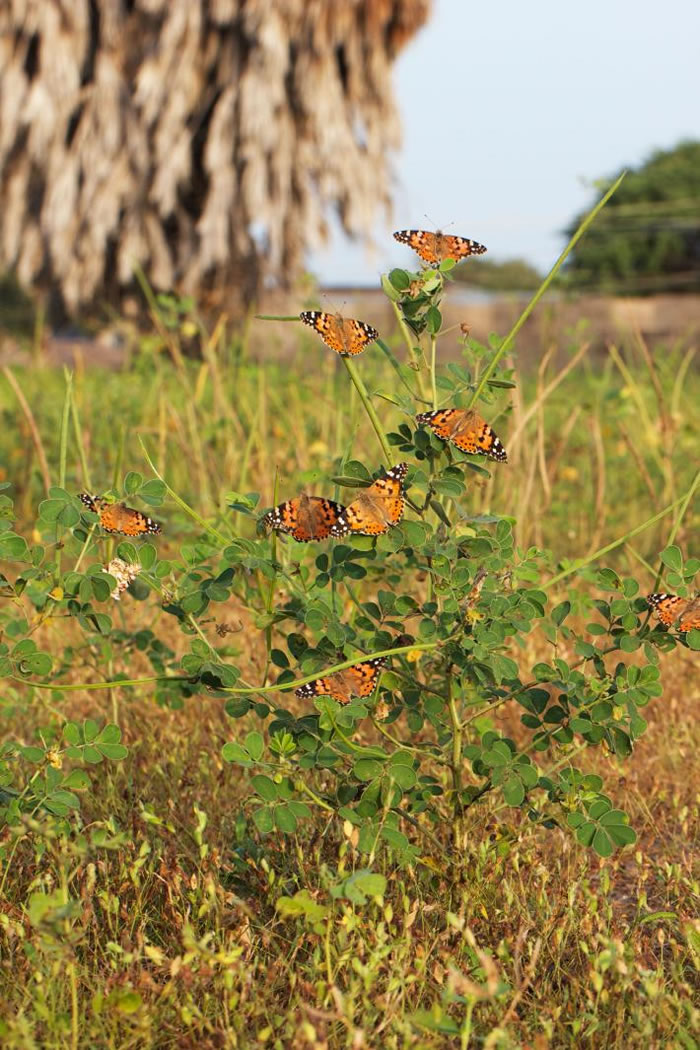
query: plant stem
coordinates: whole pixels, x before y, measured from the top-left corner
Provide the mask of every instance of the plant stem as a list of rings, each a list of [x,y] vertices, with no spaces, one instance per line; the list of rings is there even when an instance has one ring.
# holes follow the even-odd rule
[[[626,533],[621,537],[599,549],[583,559],[578,560],[575,564],[553,577],[542,586],[546,590],[562,580],[584,568],[596,560],[645,530],[666,515],[677,506],[684,504],[684,511],[700,479],[700,471],[696,477],[691,487],[686,494],[665,507],[655,515]]]
[[[387,440],[376,412],[372,404],[366,388],[356,368],[355,362],[351,358],[343,357],[342,359],[348,373],[356,389],[380,443],[387,466],[391,467],[392,455]]]
[[[462,847],[462,799],[461,795],[462,787],[462,726],[452,688],[452,679],[449,667],[447,673],[448,704],[452,731],[452,753],[451,766],[453,793],[453,826],[452,831],[454,848],[457,853]]]
[[[395,314],[399,327],[407,346],[410,357],[414,359],[419,388],[421,392],[423,400],[427,400],[427,393],[424,380],[421,355],[415,353],[415,337],[413,337],[396,302],[392,300],[391,304]]]
[[[217,530],[211,526],[172,489],[158,471],[152,461],[141,438],[139,437],[140,442],[145,458],[156,477],[164,484],[167,491],[171,498],[191,517],[197,522],[204,531],[213,536],[221,543],[227,546],[230,540]]]
[[[436,334],[432,334],[430,338],[431,354],[431,362],[430,366],[432,398],[432,406],[434,412],[438,407],[438,401],[436,379],[436,350],[437,338]]]
[[[415,400],[423,400],[412,388],[409,384],[401,371],[402,367],[400,363],[395,356],[389,347],[380,337],[375,340],[377,346],[384,354],[394,370],[399,380],[410,394]]]
[[[471,398],[467,407],[472,408],[481,396],[492,373],[503,356],[510,348],[517,334],[555,277],[573,248],[583,235],[602,209],[618,188],[627,172],[623,172],[601,199],[583,220],[543,281],[526,306],[524,310],[513,326],[484,372]]]

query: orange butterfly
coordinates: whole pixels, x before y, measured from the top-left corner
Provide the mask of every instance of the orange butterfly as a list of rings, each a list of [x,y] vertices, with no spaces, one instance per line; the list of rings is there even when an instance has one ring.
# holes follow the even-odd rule
[[[117,533],[132,537],[161,532],[161,525],[140,511],[120,503],[110,503],[100,497],[94,497],[86,493],[80,493],[78,497],[85,506],[93,513],[98,514],[100,526],[108,533]]]
[[[507,462],[507,453],[499,438],[491,427],[476,411],[454,408],[449,408],[419,414],[415,417],[417,422],[429,426],[440,439],[450,441],[463,452],[474,454],[483,454],[497,461]]]
[[[404,493],[402,483],[406,475],[408,467],[406,463],[400,463],[387,471],[385,475],[374,482],[343,510],[337,521],[331,528],[331,535],[337,537],[353,533],[374,536],[387,532],[389,528],[397,525],[402,516],[405,504]]]
[[[341,703],[349,703],[352,696],[365,697],[371,695],[374,691],[382,669],[386,662],[386,657],[378,657],[357,664],[329,676],[319,678],[300,687],[295,691],[296,695],[305,698],[326,695]]]
[[[645,598],[662,624],[669,627],[678,621],[678,630],[684,633],[696,629],[700,629],[700,596],[690,599],[665,593],[651,593]]]
[[[317,331],[327,346],[342,356],[353,356],[362,352],[368,344],[377,339],[379,333],[374,327],[362,321],[343,317],[339,314],[332,314],[321,311],[304,311],[299,316],[302,321]]]
[[[479,255],[486,252],[486,247],[476,241],[466,238],[444,234],[440,231],[432,232],[414,229],[408,230],[396,231],[393,235],[396,240],[409,246],[426,262],[430,265],[436,266],[448,258],[458,261],[471,255]]]
[[[312,497],[303,494],[296,498],[282,503],[267,513],[261,521],[264,526],[290,535],[298,542],[325,539],[331,534],[331,527],[335,525],[345,509],[341,504],[324,498]]]

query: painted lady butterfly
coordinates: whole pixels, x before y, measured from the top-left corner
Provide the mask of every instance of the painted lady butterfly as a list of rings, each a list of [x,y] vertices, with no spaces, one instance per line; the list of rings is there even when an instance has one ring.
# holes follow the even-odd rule
[[[117,533],[132,537],[161,532],[161,525],[140,511],[120,503],[110,503],[100,497],[94,497],[86,493],[80,493],[78,497],[85,506],[93,513],[98,514],[100,527],[109,533]]]
[[[389,528],[397,525],[402,516],[405,504],[404,492],[402,484],[408,469],[407,463],[401,463],[393,467],[366,489],[344,509],[331,529],[331,535],[337,537],[353,533],[374,536],[387,532]]]
[[[262,523],[265,528],[272,529],[291,535],[297,542],[326,539],[331,533],[331,527],[335,525],[345,509],[341,504],[324,498],[303,495],[282,503],[267,513],[262,519]]]
[[[696,629],[700,629],[700,596],[690,599],[665,593],[651,593],[646,598],[647,602],[653,609],[661,623],[669,627],[677,622],[679,631],[684,633]]]
[[[370,696],[374,691],[383,667],[386,663],[386,657],[378,657],[357,664],[329,676],[319,678],[300,687],[295,691],[297,696],[306,698],[310,697],[327,695],[340,703],[348,703],[352,696],[365,697]]]
[[[507,462],[507,453],[499,438],[489,424],[474,410],[450,408],[420,414],[416,416],[416,422],[429,426],[440,439],[450,441],[463,452],[474,454],[482,454],[501,462]]]
[[[436,266],[448,258],[458,261],[471,255],[480,255],[487,251],[486,247],[476,241],[466,238],[444,234],[440,231],[432,232],[420,230],[404,230],[394,232],[393,236],[398,241],[407,245],[417,252],[420,257],[430,265]]]
[[[327,345],[341,356],[353,356],[362,352],[368,344],[377,339],[379,333],[374,327],[362,321],[346,318],[339,314],[332,314],[320,311],[305,311],[300,314],[300,318],[303,322],[316,330]]]

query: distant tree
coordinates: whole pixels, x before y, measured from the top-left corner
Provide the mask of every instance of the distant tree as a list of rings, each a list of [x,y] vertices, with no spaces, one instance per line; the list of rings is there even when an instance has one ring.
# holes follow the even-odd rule
[[[459,267],[454,271],[455,279],[467,285],[488,291],[502,292],[535,290],[541,284],[542,276],[533,265],[522,259],[513,259],[500,262],[475,257]]]
[[[670,150],[656,151],[639,169],[630,171],[612,199],[572,253],[566,272],[572,285],[578,287],[588,286],[639,294],[661,290],[700,291],[700,142],[687,141]],[[566,232],[569,237],[573,233],[582,217],[577,215]],[[603,191],[617,176],[600,187]]]
[[[155,289],[211,294],[233,306],[251,300],[263,283],[290,281],[302,271],[307,250],[325,235],[329,210],[334,210],[347,234],[369,237],[376,209],[389,205],[392,155],[401,138],[392,82],[392,62],[428,17],[431,0],[276,0],[0,0],[0,268],[14,271],[23,286],[48,293],[53,304],[70,314],[94,303],[118,302],[139,265]]]

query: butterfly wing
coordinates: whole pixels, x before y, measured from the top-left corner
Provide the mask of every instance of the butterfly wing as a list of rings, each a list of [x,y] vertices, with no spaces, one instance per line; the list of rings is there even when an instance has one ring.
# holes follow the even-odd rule
[[[93,496],[85,492],[81,492],[78,497],[91,513],[99,514],[97,502]]]
[[[387,471],[384,476],[378,479],[354,501],[347,506],[335,525],[331,530],[332,535],[341,536],[353,533],[374,536],[383,534],[400,521],[405,507],[405,499],[402,484],[408,470],[407,463],[400,463]]]
[[[161,532],[161,525],[137,509],[128,507],[123,504],[111,504],[100,498],[93,497],[87,493],[80,493],[78,497],[91,512],[98,514],[101,528],[108,533],[115,533],[135,537],[146,534],[156,534]]]
[[[264,526],[290,535],[298,542],[324,539],[331,535],[331,529],[345,509],[341,504],[324,498],[302,496],[282,503],[266,514],[261,521]]]
[[[100,525],[106,532],[122,534],[131,537],[157,533],[161,532],[161,525],[137,509],[128,507],[123,504],[104,504],[100,509]]]
[[[436,235],[428,231],[418,230],[413,230],[394,231],[393,237],[399,242],[407,245],[411,248],[426,262],[430,265],[435,265],[439,264],[440,260],[437,250],[436,239]]]
[[[451,258],[458,261],[471,255],[479,255],[484,254],[487,250],[485,246],[471,239],[457,236],[447,235],[442,235],[439,239],[439,243],[437,252],[441,261],[447,258]]]
[[[695,629],[700,630],[700,598],[696,598],[690,602],[688,606],[682,613],[679,619],[679,631],[685,633]]]
[[[329,696],[340,703],[348,703],[353,695],[364,697],[371,695],[375,688],[382,669],[386,663],[386,657],[378,657],[358,664],[332,675],[319,678],[298,688],[295,692],[297,696],[305,698],[324,695]]]
[[[298,688],[295,692],[296,695],[303,698],[308,698],[318,696],[329,696],[337,701],[341,703],[348,703],[350,699],[350,694],[345,687],[341,675],[337,674],[325,677],[321,677]]]
[[[497,461],[507,462],[506,450],[493,429],[477,412],[453,408],[423,413],[416,416],[417,423],[429,426],[438,437],[445,441],[450,441],[463,452],[471,454],[483,454]]]
[[[329,347],[342,356],[353,356],[362,352],[366,346],[378,337],[378,331],[370,325],[362,321],[354,319],[345,319],[340,316],[321,311],[305,311],[300,314],[300,319],[315,330]]]
[[[375,689],[382,670],[386,663],[387,657],[378,657],[358,664],[348,668],[345,674],[350,681],[352,694],[363,698],[371,695]]]
[[[671,626],[683,610],[687,603],[686,599],[663,592],[656,592],[648,595],[646,599],[649,605],[651,606],[660,622],[666,626]]]
[[[467,238],[420,230],[403,230],[394,232],[393,236],[396,240],[409,246],[426,262],[433,266],[438,265],[448,257],[458,261],[470,255],[482,254],[486,252],[486,247],[478,242]]]

